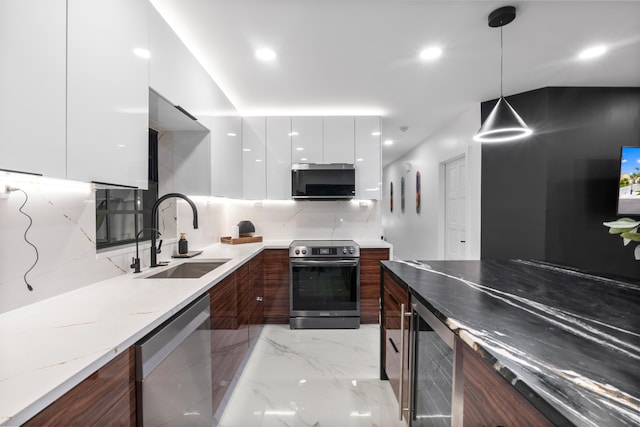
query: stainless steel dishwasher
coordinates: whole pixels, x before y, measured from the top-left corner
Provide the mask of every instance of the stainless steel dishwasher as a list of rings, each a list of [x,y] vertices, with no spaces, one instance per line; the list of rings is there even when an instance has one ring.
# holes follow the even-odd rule
[[[212,426],[213,422],[212,397],[210,308],[207,294],[182,310],[136,344],[137,426]]]

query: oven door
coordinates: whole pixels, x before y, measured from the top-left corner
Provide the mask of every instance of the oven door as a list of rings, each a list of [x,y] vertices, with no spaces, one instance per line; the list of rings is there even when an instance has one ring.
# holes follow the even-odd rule
[[[360,313],[359,264],[359,259],[290,259],[290,317],[359,317]]]

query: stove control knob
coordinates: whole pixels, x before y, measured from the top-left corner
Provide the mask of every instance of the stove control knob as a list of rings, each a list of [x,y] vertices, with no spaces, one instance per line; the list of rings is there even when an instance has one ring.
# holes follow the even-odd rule
[[[302,250],[302,254],[305,255],[307,252],[307,250],[303,248]]]
[[[300,250],[296,248],[295,250],[295,254],[298,255],[300,254]]]
[[[347,253],[347,248],[346,247],[344,248],[343,249],[342,251],[344,255],[345,254]]]
[[[353,247],[349,247],[349,253],[352,254],[354,253],[354,249]]]

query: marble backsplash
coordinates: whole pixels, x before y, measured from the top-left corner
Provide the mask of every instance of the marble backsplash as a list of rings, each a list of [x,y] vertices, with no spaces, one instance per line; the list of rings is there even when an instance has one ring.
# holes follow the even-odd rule
[[[2,183],[22,190],[9,193],[8,197],[0,199],[0,313],[31,304],[103,280],[131,272],[130,263],[135,251],[134,246],[96,254],[95,207],[95,191],[92,184],[12,174],[10,178],[1,177]],[[169,257],[176,240],[176,214],[175,201],[166,201],[160,211],[161,232],[168,238],[163,245],[163,257]],[[24,236],[30,220],[19,211],[25,200],[23,190],[28,195],[28,199],[22,210],[32,218],[33,222],[25,237],[37,248],[37,261],[36,265],[36,250],[26,242]],[[149,263],[149,243],[141,246],[140,256],[145,267]],[[25,282],[25,272],[28,283],[33,287],[33,291],[29,291]]]
[[[380,203],[375,201],[267,201],[248,201],[194,197],[199,213],[199,230],[192,230],[191,210],[187,204],[182,202],[178,202],[178,232],[186,232],[190,250],[218,241],[221,236],[230,236],[232,227],[243,220],[250,220],[256,228],[255,236],[261,236],[266,240],[327,239],[380,240],[382,233]]]
[[[0,201],[0,313],[8,311],[98,282],[131,272],[130,264],[135,252],[134,246],[96,253],[95,210],[95,190],[92,184],[12,174],[9,179],[2,176],[2,185],[7,184],[20,189],[28,194],[28,200],[23,209],[34,220],[27,234],[27,239],[37,247],[38,259],[36,265],[36,250],[23,239],[30,220],[19,211],[26,198],[22,191],[14,191]],[[175,251],[178,233],[185,232],[189,241],[189,248],[193,250],[219,242],[220,237],[230,235],[232,226],[243,220],[253,221],[257,234],[268,240],[319,239],[345,239],[378,240],[382,233],[379,203],[374,201],[348,202],[312,202],[266,201],[256,202],[200,197],[194,197],[199,213],[199,228],[195,231],[192,226],[192,214],[188,204],[181,200],[171,199],[164,202],[159,209],[159,223],[164,241],[159,260],[169,259]],[[143,269],[149,265],[149,243],[140,245],[140,256]],[[34,290],[28,291],[24,276],[27,271],[26,278]],[[162,195],[170,189],[162,189]]]

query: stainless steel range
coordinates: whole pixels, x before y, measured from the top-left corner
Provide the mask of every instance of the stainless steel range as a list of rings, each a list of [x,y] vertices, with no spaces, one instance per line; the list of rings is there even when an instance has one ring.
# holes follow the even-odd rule
[[[360,328],[360,291],[359,268],[360,248],[355,242],[344,240],[301,240],[292,242],[289,248],[290,266],[290,329],[346,328]]]

